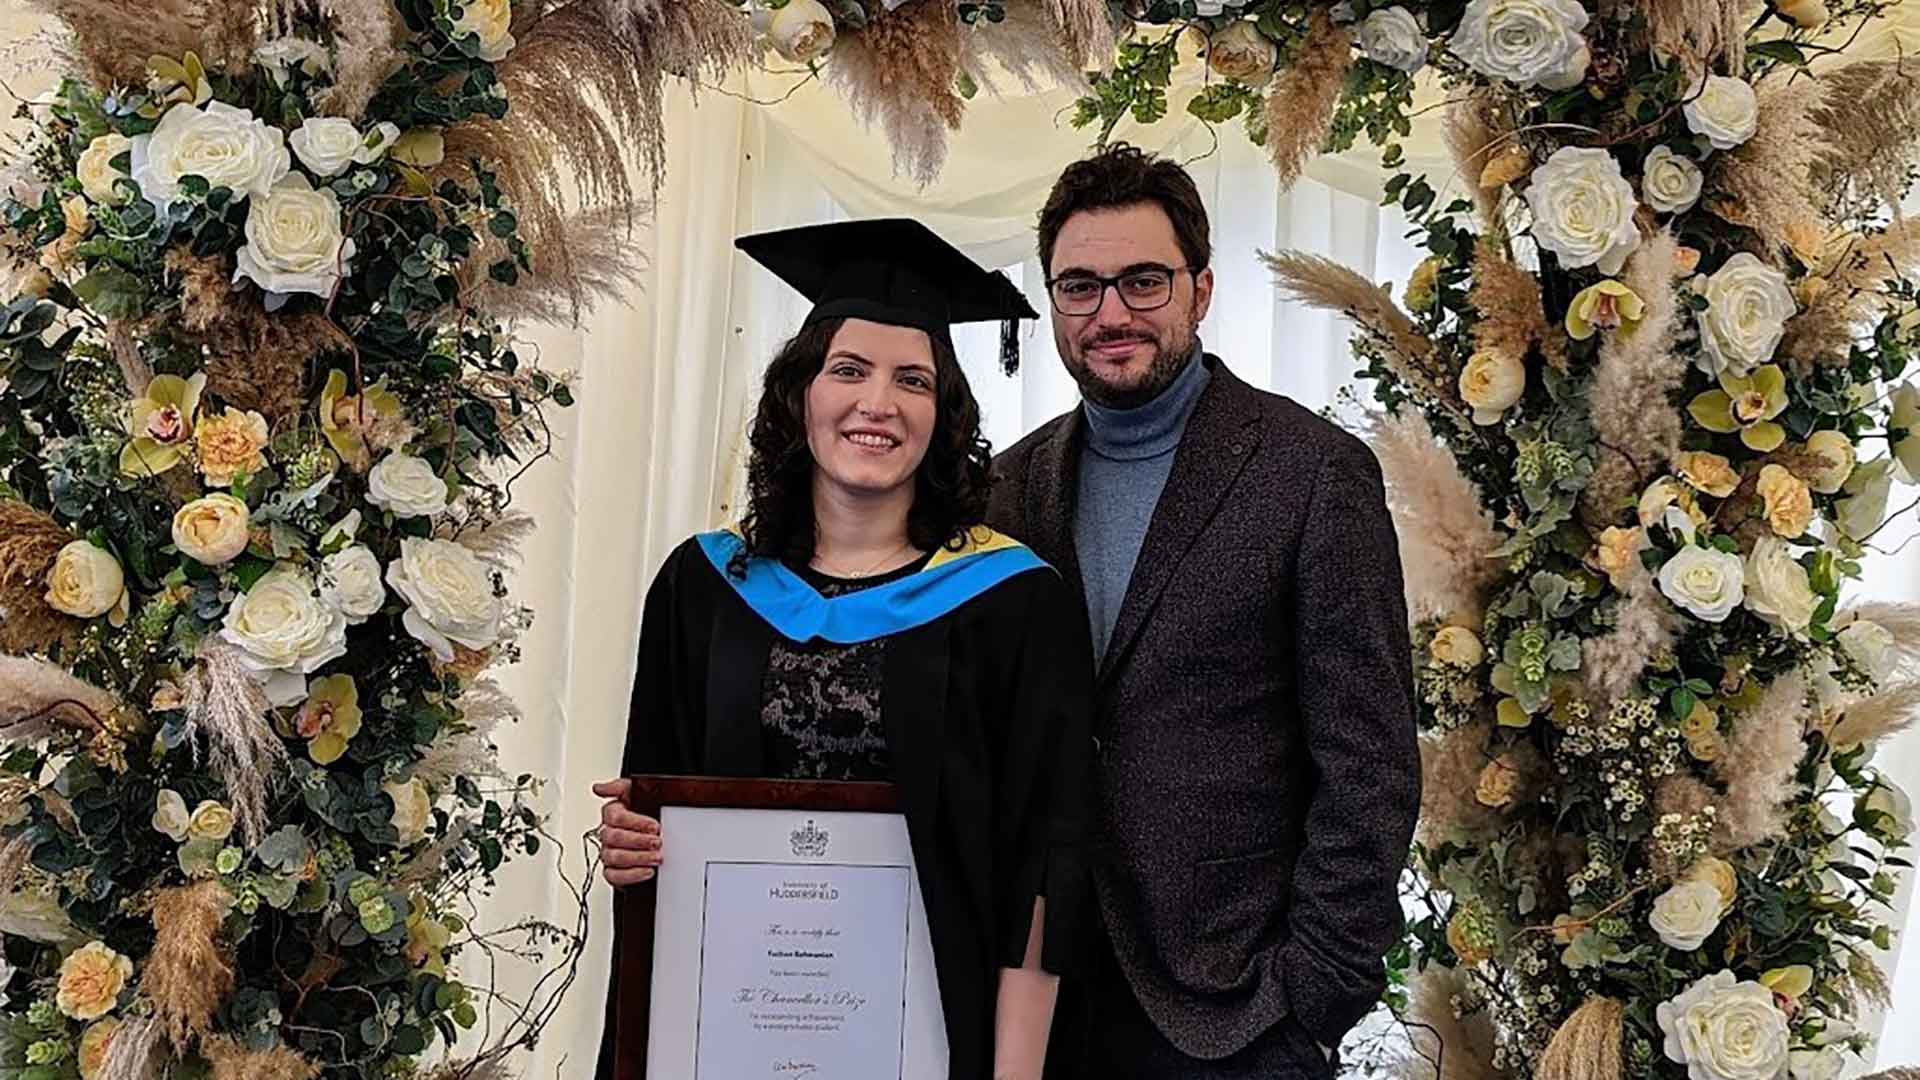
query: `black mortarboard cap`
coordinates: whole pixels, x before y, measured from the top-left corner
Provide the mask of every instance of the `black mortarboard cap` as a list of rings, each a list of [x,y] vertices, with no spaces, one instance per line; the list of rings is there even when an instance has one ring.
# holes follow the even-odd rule
[[[1002,321],[1001,360],[1008,375],[1018,368],[1018,320],[1039,317],[1004,273],[986,270],[917,220],[895,218],[851,221],[795,228],[740,237],[735,246],[815,303],[805,325],[831,318],[857,318],[885,324],[918,328],[951,346],[950,324],[989,321]]]

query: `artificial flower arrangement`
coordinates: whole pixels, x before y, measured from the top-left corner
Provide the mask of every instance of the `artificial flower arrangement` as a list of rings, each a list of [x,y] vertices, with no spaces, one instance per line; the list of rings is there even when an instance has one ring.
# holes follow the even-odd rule
[[[645,111],[628,72],[643,46],[635,22],[606,5],[468,0],[293,0],[162,7],[134,19],[119,3],[57,3],[70,74],[31,108],[32,130],[4,178],[3,246],[15,273],[0,330],[0,1076],[15,1079],[494,1077],[539,1035],[585,941],[582,927],[480,919],[476,907],[504,863],[547,846],[537,778],[505,772],[489,735],[519,712],[488,671],[515,660],[530,614],[508,595],[508,574],[531,522],[508,507],[512,480],[547,452],[544,411],[571,404],[571,385],[518,352],[504,316],[562,317],[626,284],[614,220],[635,213],[617,129]],[[505,955],[553,972],[510,1001],[486,974]],[[609,56],[556,86],[550,65],[589,46]],[[590,181],[563,206],[560,164]],[[500,1004],[513,1014],[474,1030]]]

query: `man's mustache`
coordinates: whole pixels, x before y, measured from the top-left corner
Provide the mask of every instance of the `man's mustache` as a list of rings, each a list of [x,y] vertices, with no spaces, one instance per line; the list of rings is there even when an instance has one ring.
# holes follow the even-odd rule
[[[1110,344],[1132,343],[1155,344],[1155,338],[1127,332],[1108,332],[1081,339],[1080,345],[1084,349],[1094,348]]]

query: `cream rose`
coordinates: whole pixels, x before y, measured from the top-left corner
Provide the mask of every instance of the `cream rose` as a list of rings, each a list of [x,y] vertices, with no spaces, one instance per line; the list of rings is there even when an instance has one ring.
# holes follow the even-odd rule
[[[1462,397],[1473,410],[1473,420],[1478,425],[1491,426],[1499,423],[1506,410],[1519,402],[1526,388],[1526,370],[1520,359],[1500,352],[1487,351],[1473,354],[1459,377],[1459,389]]]
[[[264,196],[290,171],[291,161],[282,132],[244,110],[214,100],[201,107],[181,103],[168,110],[154,131],[131,139],[131,173],[146,198],[160,210],[183,199],[179,181],[188,174],[203,177],[211,187],[227,187],[238,196]]]
[[[1555,152],[1534,172],[1525,196],[1533,216],[1532,233],[1541,245],[1555,254],[1567,270],[1596,265],[1603,274],[1615,275],[1642,240],[1633,216],[1637,205],[1631,185],[1624,179],[1617,163],[1606,150],[1565,146]]]
[[[176,842],[181,842],[187,838],[191,817],[181,794],[173,789],[163,789],[158,793],[151,822],[154,829]]]
[[[443,512],[447,507],[448,486],[425,460],[402,452],[394,452],[373,467],[368,477],[368,501],[401,517],[431,516]]]
[[[234,815],[228,808],[216,801],[208,800],[200,803],[192,813],[188,827],[188,834],[192,839],[224,841],[232,834],[235,824]]]
[[[1643,200],[1656,211],[1671,213],[1685,211],[1697,202],[1703,187],[1703,173],[1696,163],[1663,144],[1651,150],[1643,161],[1641,190]]]
[[[1720,455],[1702,451],[1682,452],[1675,460],[1676,467],[1683,478],[1697,490],[1717,498],[1726,498],[1738,488],[1741,474],[1734,470],[1729,460]]]
[[[1770,360],[1783,335],[1786,321],[1798,311],[1784,274],[1762,262],[1750,252],[1738,252],[1706,280],[1702,293],[1708,302],[1708,309],[1699,317],[1703,349],[1700,366],[1711,376],[1747,377],[1758,366]]]
[[[355,155],[362,145],[362,136],[351,120],[339,117],[312,117],[306,119],[300,128],[289,137],[290,148],[304,166],[322,178],[332,178],[344,172],[354,163]]]
[[[1663,943],[1675,950],[1689,952],[1696,951],[1719,926],[1723,909],[1721,893],[1711,881],[1689,881],[1674,885],[1655,899],[1649,918],[1650,925]]]
[[[1900,435],[1892,444],[1892,452],[1899,469],[1900,478],[1908,484],[1920,482],[1920,391],[1911,382],[1900,385],[1891,396],[1892,411],[1888,422],[1890,431],[1901,431]]]
[[[1877,531],[1885,521],[1892,488],[1894,464],[1893,458],[1882,458],[1856,467],[1842,487],[1843,497],[1836,504],[1836,525],[1843,534],[1857,541],[1863,541]]]
[[[1471,0],[1451,41],[1449,49],[1482,75],[1512,82],[1523,87],[1537,86],[1557,90],[1570,88],[1584,79],[1591,55],[1582,33],[1590,18],[1578,0]]]
[[[1359,25],[1356,41],[1363,54],[1375,62],[1408,74],[1416,72],[1425,65],[1428,53],[1428,40],[1416,17],[1403,7],[1394,6],[1372,10]]]
[[[387,583],[410,604],[402,620],[409,633],[428,646],[442,663],[453,662],[455,644],[474,650],[485,650],[499,638],[501,612],[486,565],[471,550],[453,541],[408,537],[401,540],[401,556],[388,567]]]
[[[244,229],[248,242],[237,254],[234,281],[249,279],[271,293],[308,293],[325,298],[332,294],[356,252],[355,242],[343,236],[341,211],[337,197],[330,189],[314,189],[306,176],[296,173],[287,175],[269,194],[252,202]]]
[[[1776,11],[1802,29],[1816,29],[1825,24],[1830,18],[1830,12],[1824,0],[1779,0],[1775,5]]]
[[[1479,638],[1468,628],[1457,626],[1448,626],[1438,631],[1430,644],[1430,655],[1435,662],[1467,668],[1478,667],[1485,655],[1485,649]]]
[[[512,13],[510,0],[454,0],[462,9],[462,16],[454,21],[452,37],[458,42],[470,34],[478,38],[478,57],[488,61],[503,60],[516,44],[511,31]]]
[[[1723,970],[1699,979],[1680,995],[1656,1007],[1656,1018],[1665,1036],[1664,1051],[1668,1059],[1688,1066],[1690,1080],[1777,1080],[1788,1067],[1789,1032],[1786,1018],[1774,1005],[1772,990],[1758,982],[1739,982],[1731,971]]]
[[[1216,74],[1252,87],[1263,87],[1271,80],[1277,57],[1277,48],[1252,22],[1240,21],[1212,34],[1207,45],[1207,64]]]
[[[1758,483],[1758,491],[1764,502],[1764,511],[1767,522],[1777,535],[1791,539],[1804,535],[1813,520],[1813,508],[1810,488],[1792,472],[1781,465],[1769,464],[1762,469]]]
[[[1807,571],[1795,560],[1790,546],[1778,537],[1763,536],[1745,563],[1745,605],[1769,624],[1797,633],[1805,633],[1821,601],[1812,589]]]
[[[1663,593],[1672,601],[1702,620],[1716,623],[1723,622],[1741,603],[1744,597],[1744,568],[1738,555],[1688,544],[1661,568],[1658,578]]]
[[[306,675],[346,653],[346,615],[323,604],[316,598],[313,582],[303,570],[285,562],[272,569],[233,602],[224,619],[221,637],[242,649],[245,662],[256,671],[282,671]]]
[[[126,200],[114,187],[116,181],[129,175],[112,166],[113,159],[131,148],[131,139],[118,133],[110,133],[95,137],[77,161],[77,176],[87,197],[97,203],[116,205]]]
[[[1715,149],[1724,150],[1737,147],[1752,137],[1757,128],[1757,99],[1753,87],[1741,78],[1708,74],[1703,83],[1696,83],[1689,93],[1683,112],[1690,130],[1705,137]]]
[[[1738,877],[1735,868],[1725,860],[1711,856],[1703,856],[1690,867],[1687,876],[1688,880],[1709,882],[1714,885],[1721,898],[1723,912],[1731,908],[1738,896]]]
[[[425,783],[416,777],[405,781],[390,781],[381,788],[395,804],[393,824],[399,835],[399,846],[406,847],[424,838],[428,826],[432,820],[432,802]]]
[[[1899,660],[1896,641],[1892,633],[1880,624],[1864,619],[1855,619],[1837,634],[1837,641],[1859,668],[1877,682],[1883,683],[1895,673]]]
[[[1841,490],[1856,464],[1856,453],[1852,440],[1838,430],[1824,430],[1813,433],[1805,446],[1809,452],[1822,458],[1827,462],[1811,480],[1810,485],[1814,491],[1824,494],[1836,494]]]
[[[172,537],[176,546],[191,558],[205,565],[222,565],[232,560],[245,550],[249,541],[249,510],[245,502],[228,494],[216,493],[189,502],[173,515]]]
[[[752,25],[784,59],[797,64],[809,64],[825,56],[835,44],[835,28],[831,14],[819,0],[790,0],[776,10],[756,5],[752,15]]]
[[[318,579],[321,600],[347,616],[350,625],[358,624],[377,613],[385,601],[385,587],[382,581],[382,569],[375,554],[363,544],[353,544],[325,558]]]
[[[56,1003],[63,1014],[76,1020],[89,1021],[97,1019],[113,1009],[133,970],[132,961],[99,941],[93,941],[68,956],[59,969]]]
[[[122,1024],[118,1019],[107,1018],[94,1022],[83,1032],[76,1054],[76,1064],[82,1080],[96,1080],[103,1076],[112,1043]]]
[[[75,540],[65,545],[58,553],[49,573],[45,601],[56,610],[80,618],[94,618],[123,608],[127,598],[123,568],[111,553],[86,540]]]

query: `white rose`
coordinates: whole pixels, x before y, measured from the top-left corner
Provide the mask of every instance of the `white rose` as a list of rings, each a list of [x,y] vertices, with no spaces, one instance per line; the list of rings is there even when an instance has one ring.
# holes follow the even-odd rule
[[[826,55],[835,44],[835,30],[831,15],[819,0],[791,0],[776,10],[756,6],[752,16],[753,28],[762,34],[782,57],[793,63],[808,64]]]
[[[372,164],[385,154],[401,137],[402,131],[394,122],[382,121],[364,136],[353,156],[355,162],[363,165]]]
[[[158,793],[152,820],[152,827],[176,842],[182,842],[187,838],[190,816],[182,795],[173,789],[163,789]]]
[[[1778,1080],[1788,1068],[1789,1032],[1785,1016],[1774,1006],[1772,990],[1755,981],[1738,982],[1731,971],[1723,970],[1698,980],[1678,996],[1657,1006],[1656,1018],[1665,1036],[1663,1051],[1670,1060],[1687,1065],[1689,1080]]]
[[[227,563],[244,551],[249,541],[250,512],[245,502],[227,493],[217,493],[193,500],[183,506],[173,517],[171,533],[175,545],[185,554],[204,565],[215,566]]]
[[[247,243],[237,254],[234,282],[246,278],[272,293],[308,293],[328,298],[348,269],[356,249],[353,241],[343,237],[339,200],[330,189],[315,190],[305,176],[297,173],[286,176],[270,193],[251,202],[245,228]]]
[[[1690,158],[1676,153],[1668,146],[1661,144],[1648,153],[1643,163],[1642,194],[1644,201],[1656,211],[1673,213],[1688,210],[1699,199],[1703,185],[1703,172]]]
[[[125,200],[114,188],[115,182],[128,175],[111,165],[114,158],[130,150],[132,140],[118,133],[108,133],[95,138],[81,155],[77,165],[77,176],[87,197],[97,203],[115,205]]]
[[[401,541],[401,557],[388,566],[387,583],[410,604],[403,618],[404,627],[417,639],[428,646],[443,663],[454,660],[454,643],[476,651],[491,647],[499,638],[501,612],[486,565],[469,549],[453,541],[407,537]]]
[[[443,512],[447,507],[448,487],[424,459],[396,451],[374,466],[368,475],[368,500],[400,517],[430,516]]]
[[[275,83],[284,86],[296,65],[310,76],[317,76],[331,70],[332,59],[328,49],[318,41],[294,36],[275,38],[259,46],[254,53],[254,61],[268,71]]]
[[[1744,597],[1743,565],[1739,555],[1689,544],[1663,566],[1658,576],[1662,591],[1672,601],[1704,621],[1722,623],[1741,603]]]
[[[424,782],[417,778],[404,781],[390,781],[381,788],[396,805],[392,823],[399,835],[399,846],[406,847],[424,838],[427,827],[432,821],[431,797]]]
[[[1895,464],[1893,458],[1883,458],[1856,467],[1842,488],[1844,496],[1836,504],[1836,525],[1843,534],[1857,541],[1863,541],[1877,531],[1885,521],[1892,487]]]
[[[1807,449],[1830,463],[1811,478],[1809,485],[1814,491],[1824,494],[1835,494],[1840,491],[1856,464],[1856,452],[1851,439],[1841,432],[1833,430],[1821,430],[1808,438]]]
[[[1222,77],[1234,80],[1251,87],[1263,87],[1271,80],[1278,55],[1276,45],[1260,32],[1256,24],[1240,20],[1212,34],[1207,43],[1207,61],[1210,68]]]
[[[180,179],[191,174],[203,177],[211,187],[228,187],[238,196],[264,196],[289,172],[292,162],[281,131],[254,117],[249,111],[213,101],[203,107],[181,104],[169,109],[153,132],[131,139],[132,176],[147,199],[159,210],[181,200]]]
[[[454,22],[453,38],[458,41],[470,34],[477,35],[479,42],[478,56],[482,59],[496,62],[503,59],[516,44],[511,31],[512,13],[510,0],[457,0],[463,9],[461,18]]]
[[[1570,88],[1584,78],[1591,56],[1582,33],[1590,17],[1578,0],[1470,0],[1450,44],[1450,49],[1481,75],[1509,81],[1524,87],[1538,86],[1556,90]]]
[[[1857,666],[1877,682],[1884,682],[1894,674],[1898,664],[1897,643],[1892,633],[1880,624],[1864,619],[1856,619],[1837,634],[1837,641]]]
[[[224,618],[221,637],[240,648],[247,666],[258,672],[275,671],[306,675],[346,653],[346,615],[319,602],[310,576],[291,564],[282,563],[263,576],[247,591],[235,599]]]
[[[1790,1053],[1789,1062],[1791,1080],[1838,1080],[1847,1064],[1843,1051],[1838,1046],[1827,1046],[1816,1050],[1795,1050]]]
[[[1695,84],[1682,108],[1690,130],[1707,138],[1715,149],[1726,150],[1740,145],[1752,137],[1757,128],[1757,100],[1753,87],[1742,79],[1727,76],[1709,75],[1704,82]]]
[[[1724,903],[1718,886],[1710,880],[1694,880],[1675,885],[1656,898],[1648,921],[1663,943],[1676,950],[1688,952],[1697,950],[1720,924]]]
[[[1698,365],[1709,374],[1746,377],[1758,366],[1770,360],[1783,335],[1785,323],[1798,310],[1784,274],[1748,252],[1738,252],[1706,280],[1702,293],[1710,305],[1699,318],[1703,349]]]
[[[1908,484],[1920,482],[1920,391],[1909,381],[1903,384],[1893,392],[1891,399],[1892,409],[1888,423],[1890,430],[1900,430],[1904,433],[1892,444],[1892,452],[1899,469],[1900,478]]]
[[[62,547],[48,573],[46,602],[57,611],[80,618],[94,618],[114,611],[121,606],[126,593],[123,568],[111,553],[86,540],[75,540]]]
[[[321,178],[332,178],[344,172],[354,162],[355,154],[361,146],[362,137],[352,121],[341,117],[313,117],[305,120],[300,128],[289,137],[289,146],[302,164]]]
[[[1459,389],[1463,399],[1473,410],[1473,422],[1483,427],[1499,423],[1506,410],[1516,404],[1524,394],[1526,386],[1526,373],[1524,365],[1519,358],[1503,353],[1490,351],[1473,354],[1459,376]]]
[[[1769,624],[1800,634],[1806,631],[1821,601],[1812,589],[1807,571],[1794,558],[1792,548],[1782,539],[1769,535],[1758,540],[1746,563],[1745,576],[1745,605]]]
[[[1637,204],[1631,185],[1625,180],[1616,161],[1606,150],[1563,146],[1535,171],[1525,196],[1533,216],[1532,234],[1540,244],[1557,255],[1566,269],[1597,265],[1603,274],[1615,275],[1642,240],[1633,219]]]
[[[1374,9],[1360,25],[1357,35],[1357,43],[1365,55],[1375,62],[1409,74],[1416,72],[1427,62],[1428,41],[1417,19],[1403,6]]]
[[[1891,821],[1891,825],[1881,826],[1878,830],[1884,835],[1888,833],[1903,838],[1911,834],[1914,828],[1913,809],[1909,796],[1897,785],[1882,777],[1860,802],[1862,809],[1886,815]]]
[[[375,554],[365,545],[353,544],[324,559],[318,580],[321,601],[347,615],[349,624],[358,624],[378,612],[385,601],[385,587],[381,580],[382,569]]]

